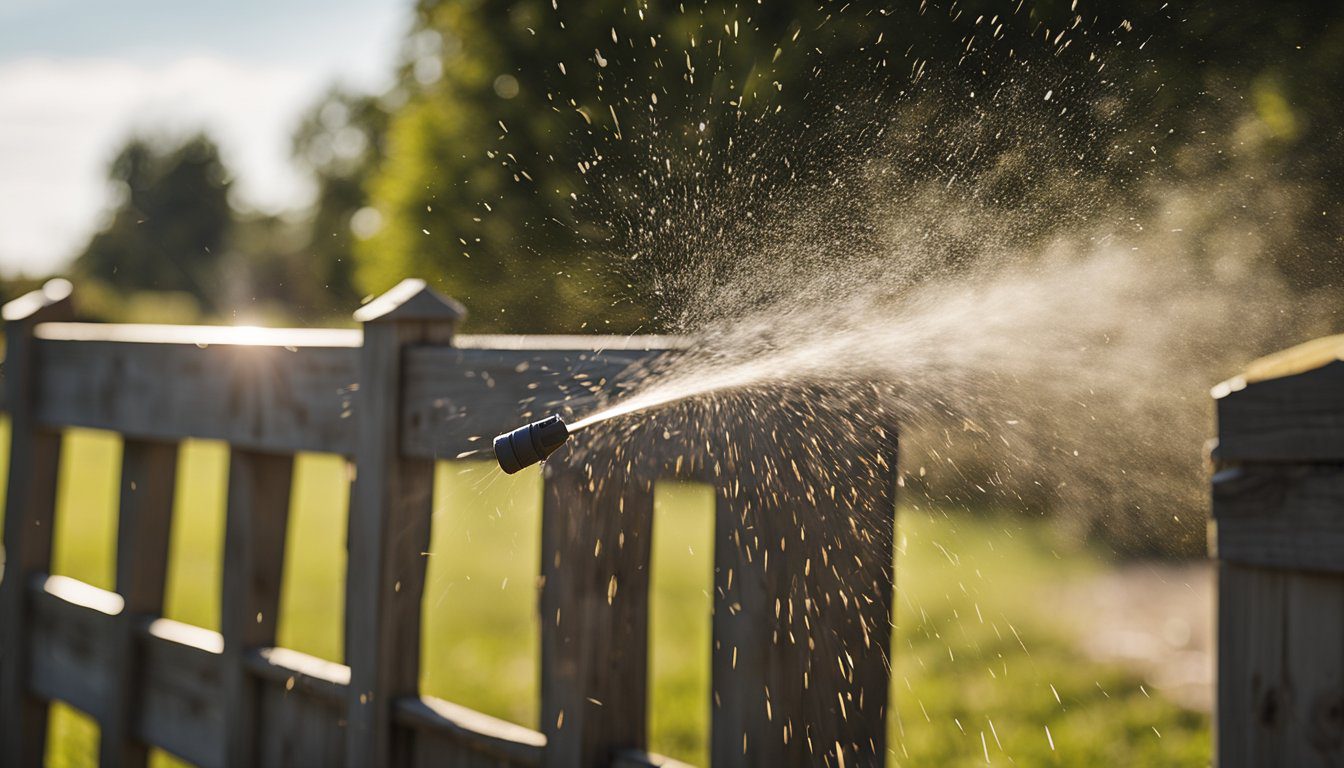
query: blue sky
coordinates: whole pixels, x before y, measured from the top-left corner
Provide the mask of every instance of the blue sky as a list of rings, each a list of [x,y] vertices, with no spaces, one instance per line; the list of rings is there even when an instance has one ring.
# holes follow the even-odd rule
[[[0,6],[0,156],[0,272],[38,275],[61,269],[96,228],[107,201],[105,168],[122,140],[133,132],[170,136],[204,128],[216,138],[234,174],[242,203],[271,211],[305,203],[312,191],[288,161],[289,135],[299,114],[333,81],[373,90],[387,85],[401,36],[410,20],[410,0],[239,0],[223,3],[124,0],[116,4],[68,0],[6,0]]]

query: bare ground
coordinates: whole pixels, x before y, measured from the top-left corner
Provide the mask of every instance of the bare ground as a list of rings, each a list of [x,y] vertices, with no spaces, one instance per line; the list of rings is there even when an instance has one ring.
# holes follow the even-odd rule
[[[1213,699],[1213,639],[1215,567],[1211,562],[1195,561],[1184,563],[1147,563],[1129,564],[1063,588],[1061,596],[1071,616],[1079,617],[1074,625],[1081,647],[1093,659],[1127,665],[1143,676],[1154,690],[1183,705],[1203,711],[1210,711]]]

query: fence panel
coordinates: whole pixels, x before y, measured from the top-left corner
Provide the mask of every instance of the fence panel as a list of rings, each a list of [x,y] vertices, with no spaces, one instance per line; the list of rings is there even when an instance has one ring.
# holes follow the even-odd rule
[[[714,437],[716,447],[677,445],[687,437],[649,428],[623,433],[633,452],[596,438],[570,447],[544,467],[541,590],[542,733],[419,694],[420,625],[435,461],[488,446],[489,435],[520,420],[591,409],[683,344],[655,337],[456,337],[464,309],[409,280],[357,312],[362,332],[71,324],[68,286],[58,282],[5,307],[7,350],[4,402],[13,425],[5,536],[8,558],[0,599],[0,764],[42,765],[48,701],[67,701],[99,721],[104,764],[140,766],[153,746],[203,767],[313,763],[359,765],[674,765],[647,751],[648,599],[654,481],[665,475],[719,485],[714,607],[713,750],[717,764],[874,762],[883,754],[890,620],[890,535],[895,443],[879,430],[830,455],[852,479],[799,476],[797,465],[817,458],[769,440],[746,452],[733,434]],[[345,665],[275,646],[294,461],[297,451],[335,452],[355,459],[348,538]],[[162,618],[178,444],[192,437],[222,439],[230,445],[220,633]],[[115,593],[49,573],[61,428],[108,428],[124,435]]]

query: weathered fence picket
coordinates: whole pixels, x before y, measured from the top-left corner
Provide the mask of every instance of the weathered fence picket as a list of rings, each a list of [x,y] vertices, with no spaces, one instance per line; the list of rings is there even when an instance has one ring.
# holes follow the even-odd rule
[[[48,703],[33,695],[29,685],[30,671],[26,662],[31,642],[32,615],[26,588],[27,579],[50,570],[61,434],[37,422],[34,406],[41,388],[33,330],[37,323],[68,319],[72,313],[69,285],[54,282],[3,307],[6,344],[6,403],[11,413],[11,440],[4,533],[5,575],[0,584],[0,723],[6,724],[0,735],[0,755],[5,763],[23,768],[40,768],[45,744]]]
[[[654,483],[671,475],[717,483],[713,672],[710,712],[715,765],[883,763],[891,615],[894,438],[878,429],[837,453],[854,482],[798,480],[791,488],[746,487],[735,475],[742,452],[724,445],[719,458],[672,463],[655,435],[637,438],[648,448],[623,458],[596,446],[559,454],[545,466],[539,609],[542,663],[540,732],[420,694],[420,628],[435,460],[453,460],[502,428],[621,388],[631,371],[668,354],[683,342],[662,338],[457,336],[464,309],[416,281],[407,281],[357,313],[363,331],[99,325],[72,322],[68,285],[57,282],[6,306],[5,404],[12,426],[3,578],[0,582],[0,765],[38,766],[43,762],[48,702],[64,700],[99,721],[102,764],[140,766],[154,746],[197,765],[501,766],[660,765],[671,762],[647,752],[648,594]],[[354,464],[349,525],[344,665],[275,646],[294,457],[301,450],[340,454]],[[217,438],[230,444],[221,624],[218,633],[162,618],[178,444],[186,438]],[[116,431],[124,437],[114,592],[50,574],[61,433],[76,426]],[[785,542],[802,514],[829,520],[823,541]],[[755,460],[787,462],[760,448]],[[841,651],[815,660],[809,648]]]
[[[1219,561],[1216,757],[1221,768],[1275,765],[1344,765],[1344,359],[1344,336],[1309,343],[1257,362],[1243,375],[1216,387],[1219,437],[1212,455],[1216,470],[1212,483],[1213,519],[1210,546]]]

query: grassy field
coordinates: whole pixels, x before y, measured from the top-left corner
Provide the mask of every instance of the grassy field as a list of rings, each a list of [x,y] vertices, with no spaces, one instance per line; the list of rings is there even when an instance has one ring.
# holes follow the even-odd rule
[[[903,508],[898,533],[898,608],[890,762],[896,766],[1017,765],[1204,765],[1209,759],[1208,717],[1175,707],[1126,671],[1089,662],[1069,643],[1066,621],[1050,604],[1053,585],[1099,571],[1106,563],[1091,553],[1054,548],[1046,526],[1012,519]],[[423,690],[529,726],[536,726],[537,656],[535,600],[540,482],[536,472],[507,478],[481,464],[441,465],[436,491],[433,544],[428,555]],[[711,504],[708,488],[667,484],[657,490],[652,609],[652,748],[686,760],[704,763],[707,726]],[[281,644],[327,658],[340,660],[347,487],[346,466],[331,456],[301,456],[298,465],[279,631]],[[227,449],[217,443],[187,443],[180,464],[166,613],[176,619],[217,629]],[[60,488],[54,571],[111,588],[120,441],[113,435],[81,431],[68,436]],[[50,765],[82,766],[96,763],[97,727],[69,707],[57,706],[51,727]],[[0,462],[9,443],[0,427]]]

